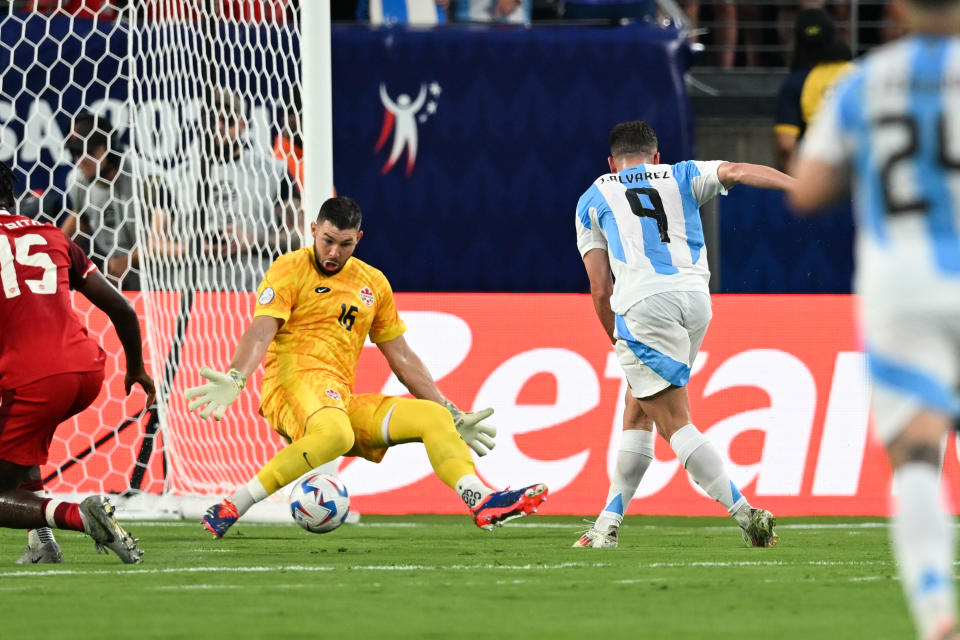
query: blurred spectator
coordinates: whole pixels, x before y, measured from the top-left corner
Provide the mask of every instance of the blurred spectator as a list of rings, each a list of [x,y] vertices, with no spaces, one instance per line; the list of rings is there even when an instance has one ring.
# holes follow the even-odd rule
[[[775,131],[775,152],[777,168],[787,170],[791,164],[798,143],[828,93],[855,66],[849,61],[853,58],[849,47],[838,39],[833,19],[822,9],[805,9],[797,15],[794,32],[795,43],[790,73],[782,84],[777,99]]]
[[[243,137],[246,121],[241,98],[225,88],[213,91],[208,108],[213,120],[206,140],[199,140],[191,152],[189,160],[175,170],[178,175],[177,184],[187,185],[179,195],[183,215],[179,232],[162,231],[168,237],[192,237],[194,247],[173,247],[188,253],[194,287],[202,289],[246,291],[254,291],[273,259],[282,253],[299,248],[304,225],[299,190],[283,162],[246,144]]]
[[[738,36],[737,23],[737,8],[732,0],[718,0],[711,4],[713,22],[717,25],[713,30],[711,38],[719,51],[718,63],[721,68],[730,68],[734,66],[736,55],[736,48]],[[690,29],[695,32],[701,23],[701,0],[688,0],[682,3],[685,12],[691,24]],[[695,34],[694,41],[699,38]]]
[[[211,11],[216,18],[232,22],[258,22],[283,23],[291,19],[292,15],[296,13],[297,4],[295,0],[261,0],[257,2],[246,0],[206,0],[202,3],[195,0],[165,0],[161,2],[141,2],[137,0],[125,0],[138,9],[147,20],[197,21],[204,11]],[[104,0],[82,0],[86,2],[95,2]]]
[[[60,13],[76,17],[86,18],[115,19],[117,15],[117,9],[110,0],[24,0],[18,3],[21,11],[35,11],[49,14]]]
[[[144,219],[150,219],[167,204],[167,192],[162,170],[141,160],[128,150],[121,149],[115,138],[113,126],[106,117],[85,113],[76,117],[66,145],[76,164],[68,190],[72,212],[63,225],[63,232],[87,246],[88,253],[112,283],[124,290],[138,290],[140,286],[139,262],[140,256],[136,233],[136,207],[141,205]]]
[[[837,30],[837,39],[849,44],[850,40],[849,22],[850,18],[850,8],[848,0],[827,2],[829,0],[802,0],[798,3],[793,4],[789,3],[779,5],[777,14],[778,31],[781,43],[786,45],[787,49],[792,51],[795,45],[795,37],[793,27],[799,12],[808,9],[822,9],[828,12],[835,21]],[[873,19],[866,16],[872,7],[875,7],[882,3],[861,3],[860,11],[860,21]]]
[[[60,226],[65,220],[63,214],[67,212],[68,206],[65,194],[55,187],[51,186],[47,191],[35,190],[23,194],[18,201],[17,212],[21,215],[43,222]]]
[[[530,22],[531,8],[531,0],[451,0],[451,7],[455,20],[465,22],[500,22],[524,24]]]
[[[434,25],[447,22],[447,10],[451,0],[360,0],[357,4],[357,19],[377,25],[404,24],[429,25]]]
[[[656,18],[657,12],[657,5],[656,0],[568,0],[563,3],[563,15],[564,19],[585,20],[605,20],[618,21],[625,18],[652,20]]]
[[[300,120],[302,109],[302,101],[299,91],[294,89],[281,121],[282,126],[274,141],[274,157],[285,163],[289,174],[295,179],[298,190],[302,193],[303,189],[303,145],[300,124]]]

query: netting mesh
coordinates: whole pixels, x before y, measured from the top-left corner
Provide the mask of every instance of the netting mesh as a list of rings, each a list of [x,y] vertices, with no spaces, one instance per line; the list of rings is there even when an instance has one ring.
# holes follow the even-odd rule
[[[92,408],[58,430],[46,474],[54,493],[124,492],[131,487],[153,493],[192,494],[220,493],[249,478],[280,444],[257,414],[259,379],[253,381],[224,422],[205,423],[186,411],[182,389],[200,383],[199,366],[225,367],[252,312],[255,288],[273,258],[302,244],[303,217],[300,207],[299,70],[298,16],[281,0],[143,0],[118,4],[100,0],[7,4],[0,25],[0,56],[5,67],[0,104],[0,158],[12,165],[26,187],[20,202],[21,213],[61,224],[134,303],[142,319],[148,365],[160,391],[157,410],[140,415],[143,396],[123,397],[123,353],[106,317],[78,296],[75,304],[111,358],[104,390]]]

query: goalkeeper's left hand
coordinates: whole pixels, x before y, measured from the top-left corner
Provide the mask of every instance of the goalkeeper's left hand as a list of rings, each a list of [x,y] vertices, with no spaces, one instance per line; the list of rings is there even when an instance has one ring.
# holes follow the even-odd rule
[[[455,426],[462,439],[474,450],[478,456],[484,456],[495,447],[494,438],[497,432],[496,427],[481,422],[493,414],[494,410],[490,408],[475,412],[462,412],[451,401],[446,401],[444,405],[452,414]]]

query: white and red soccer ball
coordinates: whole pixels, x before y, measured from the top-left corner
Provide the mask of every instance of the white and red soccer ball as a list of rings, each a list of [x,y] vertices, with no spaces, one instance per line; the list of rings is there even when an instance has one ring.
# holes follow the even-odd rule
[[[292,516],[296,523],[306,530],[315,533],[327,533],[339,527],[345,520],[349,511],[350,501],[346,487],[339,479],[324,473],[310,473],[299,480],[292,488],[289,501]]]

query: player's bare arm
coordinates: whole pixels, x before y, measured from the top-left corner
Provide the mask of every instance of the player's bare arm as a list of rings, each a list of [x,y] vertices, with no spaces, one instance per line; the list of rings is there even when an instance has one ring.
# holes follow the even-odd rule
[[[264,359],[268,348],[282,324],[281,320],[273,317],[265,316],[256,316],[252,321],[239,340],[230,364],[231,370],[239,371],[245,380],[252,374]]]
[[[795,185],[788,193],[788,202],[793,209],[803,215],[815,215],[825,206],[841,197],[845,191],[846,185],[841,172],[834,166],[822,160],[809,157],[800,157],[795,165],[793,173],[796,177],[797,181]]]
[[[463,412],[443,396],[423,362],[402,336],[377,344],[387,361],[391,369],[400,381],[415,397],[436,402],[446,407],[453,417],[455,427],[465,442],[480,456],[486,455],[495,446],[493,438],[496,434],[496,427],[481,422],[495,412],[492,408],[471,412]]]
[[[145,369],[142,352],[142,343],[139,322],[135,311],[125,297],[111,285],[99,271],[91,271],[84,280],[83,284],[78,290],[93,304],[107,315],[114,326],[124,351],[126,360],[125,390],[128,396],[134,384],[139,384],[147,395],[146,406],[151,406],[154,402],[156,394],[154,382]]]
[[[391,369],[403,385],[417,398],[429,400],[443,405],[447,400],[437,387],[430,373],[419,357],[412,349],[402,335],[391,340],[377,344],[387,361]]]
[[[613,292],[613,278],[608,259],[607,252],[601,249],[592,249],[583,256],[583,260],[588,276],[591,293],[596,313],[611,343],[615,343],[614,330],[615,319],[610,304],[610,298]]]
[[[796,183],[796,179],[782,172],[767,166],[748,163],[739,163],[725,162],[718,167],[717,174],[719,181],[728,189],[739,184],[767,189],[774,189],[786,191],[793,189]]]

